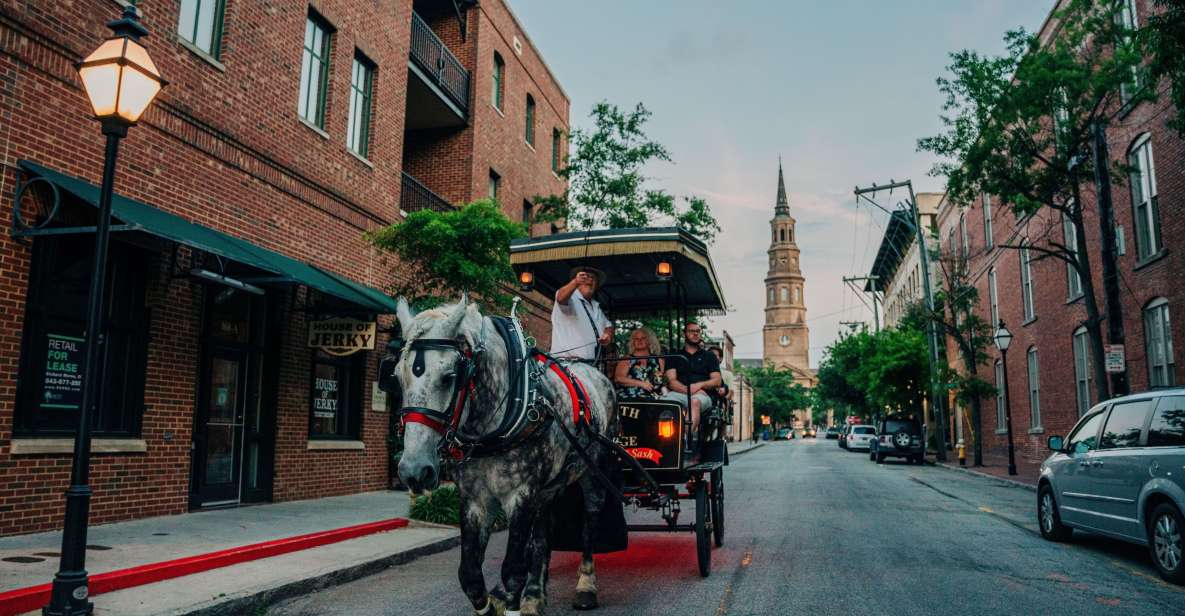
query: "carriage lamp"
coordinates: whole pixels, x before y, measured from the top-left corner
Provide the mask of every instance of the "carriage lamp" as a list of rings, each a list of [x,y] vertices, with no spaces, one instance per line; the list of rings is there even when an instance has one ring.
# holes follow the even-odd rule
[[[531,291],[534,287],[535,280],[532,271],[524,271],[520,273],[519,278],[520,289],[525,292]]]
[[[660,438],[668,439],[673,437],[675,433],[674,416],[670,411],[665,411],[660,414],[658,422],[658,434]]]
[[[656,276],[661,280],[666,281],[671,279],[673,275],[673,268],[671,263],[667,261],[660,261],[656,267]]]
[[[126,126],[135,124],[166,83],[139,39],[148,33],[140,23],[134,5],[129,5],[121,18],[107,24],[113,30],[113,34],[77,66],[86,93],[95,115],[100,120]]]

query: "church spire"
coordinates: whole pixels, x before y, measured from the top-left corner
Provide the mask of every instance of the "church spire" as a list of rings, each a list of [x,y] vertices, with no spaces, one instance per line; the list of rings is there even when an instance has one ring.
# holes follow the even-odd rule
[[[789,216],[789,206],[785,186],[781,158],[779,155],[778,180],[777,197],[775,211],[776,216],[784,215]]]

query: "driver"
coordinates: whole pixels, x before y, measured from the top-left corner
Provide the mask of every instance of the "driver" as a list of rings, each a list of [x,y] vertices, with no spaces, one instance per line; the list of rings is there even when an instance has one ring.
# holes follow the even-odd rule
[[[572,269],[570,273],[571,280],[557,290],[551,316],[552,326],[551,353],[557,357],[582,360],[595,360],[601,347],[609,344],[613,338],[614,328],[601,309],[599,304],[593,297],[604,281],[605,274],[596,268],[580,266]]]

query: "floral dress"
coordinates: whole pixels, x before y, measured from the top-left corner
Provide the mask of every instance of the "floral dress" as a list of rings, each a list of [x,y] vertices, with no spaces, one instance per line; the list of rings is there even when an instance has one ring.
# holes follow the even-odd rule
[[[645,359],[634,359],[630,361],[627,376],[631,379],[649,382],[654,385],[654,390],[649,392],[639,386],[618,386],[618,396],[625,398],[658,398],[661,379],[659,360],[655,358],[647,358]]]

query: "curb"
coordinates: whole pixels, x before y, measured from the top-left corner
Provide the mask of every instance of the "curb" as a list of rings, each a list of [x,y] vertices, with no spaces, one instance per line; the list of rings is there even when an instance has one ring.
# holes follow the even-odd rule
[[[935,466],[941,468],[954,472],[964,473],[988,479],[1007,486],[1025,489],[1035,493],[1037,489],[1036,486],[1025,482],[1001,477],[988,473],[967,468],[959,467],[936,463]]]
[[[766,443],[761,441],[760,443],[736,452],[729,452],[728,455],[731,456],[738,456],[744,454],[748,452],[764,446]]]
[[[367,562],[320,574],[273,588],[255,591],[239,596],[228,597],[219,603],[180,613],[179,616],[238,616],[255,613],[261,607],[269,606],[284,600],[326,589],[378,573],[391,567],[406,564],[419,558],[446,551],[460,545],[460,536],[456,535],[436,540],[405,551],[399,552]]]

